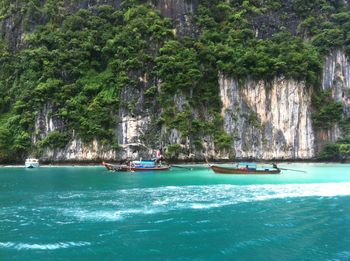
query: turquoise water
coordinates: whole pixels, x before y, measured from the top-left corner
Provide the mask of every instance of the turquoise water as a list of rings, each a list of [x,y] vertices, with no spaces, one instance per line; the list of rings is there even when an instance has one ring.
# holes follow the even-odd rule
[[[110,173],[101,167],[60,167],[32,169],[16,168],[0,168],[0,260],[204,260],[350,260],[350,165],[332,164],[286,164],[282,167],[307,170],[307,173],[285,171],[279,176],[240,176],[216,175],[204,168],[196,170],[174,169],[168,172],[156,173]]]

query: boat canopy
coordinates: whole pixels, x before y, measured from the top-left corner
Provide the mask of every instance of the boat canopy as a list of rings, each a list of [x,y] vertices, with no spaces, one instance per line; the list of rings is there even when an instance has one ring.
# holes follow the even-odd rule
[[[131,162],[135,165],[153,166],[155,165],[155,161],[151,160],[142,160],[140,161],[133,161]]]
[[[256,163],[246,162],[239,162],[239,164],[238,162],[239,166],[245,166],[243,167],[248,166],[250,168],[256,168],[257,166],[257,164]]]
[[[25,162],[28,163],[37,163],[40,161],[38,159],[30,158],[28,158],[28,160],[27,158]]]

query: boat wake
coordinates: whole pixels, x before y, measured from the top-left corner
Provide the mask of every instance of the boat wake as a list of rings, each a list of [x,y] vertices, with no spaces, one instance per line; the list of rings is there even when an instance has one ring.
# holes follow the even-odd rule
[[[71,203],[77,205],[73,208],[65,209],[61,212],[67,217],[79,219],[81,221],[118,221],[138,215],[149,215],[159,213],[186,209],[201,210],[216,208],[237,204],[278,199],[283,199],[309,197],[317,197],[322,198],[327,197],[350,196],[350,183],[325,183],[321,184],[296,184],[274,185],[251,185],[247,186],[227,185],[193,186],[176,187],[172,186],[157,188],[132,189],[109,192],[101,192],[83,195],[89,201],[88,205],[80,205],[79,202]],[[95,211],[102,208],[104,210]]]
[[[32,244],[24,243],[4,242],[0,242],[0,249],[2,248],[20,250],[53,250],[70,248],[75,247],[89,246],[92,243],[86,242],[62,242],[50,244]]]
[[[0,210],[0,218],[6,227],[16,229],[20,226],[31,226],[37,223],[49,228],[53,222],[58,225],[70,224],[80,222],[115,222],[144,215],[150,215],[184,210],[201,211],[239,204],[249,204],[253,202],[259,202],[279,199],[288,201],[292,198],[315,197],[320,199],[331,197],[350,196],[350,182],[344,183],[293,184],[267,185],[250,185],[244,186],[230,185],[173,186],[150,188],[126,189],[114,191],[79,191],[41,194],[34,200],[42,203],[40,207],[21,206],[5,207]],[[64,244],[59,247],[67,246]],[[31,247],[40,247],[35,245]],[[0,247],[4,246],[3,242]]]

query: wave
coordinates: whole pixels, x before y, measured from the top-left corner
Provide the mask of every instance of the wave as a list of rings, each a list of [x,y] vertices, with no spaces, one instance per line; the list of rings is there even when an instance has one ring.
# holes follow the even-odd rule
[[[123,219],[134,215],[141,214],[147,215],[148,214],[154,214],[162,212],[164,212],[164,209],[156,208],[139,208],[141,209],[136,209],[114,210],[110,210],[98,211],[83,209],[72,209],[66,210],[64,211],[64,215],[68,216],[73,217],[80,220],[81,221],[116,221],[123,220]]]
[[[306,197],[325,197],[346,196],[350,195],[350,182],[345,183],[298,184],[268,185],[250,185],[246,186],[230,185],[220,185],[171,187],[132,189],[110,192],[101,192],[94,194],[84,195],[90,199],[89,204],[85,208],[81,206],[77,208],[69,209],[64,211],[65,215],[74,218],[85,221],[117,221],[137,215],[149,215],[159,213],[186,209],[199,210],[205,210],[222,207],[230,205],[277,199],[299,198]],[[95,209],[102,206],[105,210],[97,211]]]
[[[62,242],[50,244],[32,244],[24,243],[4,242],[0,242],[0,248],[5,248],[19,250],[53,250],[69,248],[76,247],[88,246],[92,244],[89,242]]]
[[[66,216],[73,217],[79,220],[84,221],[117,221],[122,219],[123,217],[119,215],[117,211],[95,211],[83,209],[68,209],[63,211],[63,214]]]
[[[78,198],[82,197],[82,194],[81,193],[75,194],[77,193],[68,193],[70,194],[58,195],[59,200],[60,199],[64,199],[63,200],[67,199],[71,199]]]

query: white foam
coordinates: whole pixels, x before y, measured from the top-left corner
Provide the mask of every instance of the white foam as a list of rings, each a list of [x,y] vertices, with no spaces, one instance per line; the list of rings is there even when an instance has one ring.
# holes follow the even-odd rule
[[[7,248],[19,250],[54,250],[68,248],[77,247],[88,246],[92,244],[88,242],[84,242],[80,241],[82,242],[62,242],[50,244],[34,244],[22,243],[4,242],[0,242],[0,248]]]
[[[122,218],[117,211],[98,211],[80,210],[82,209],[74,210],[70,209],[65,211],[65,215],[68,216],[72,216],[76,218],[77,219],[84,221],[117,221],[122,219]]]
[[[191,207],[191,208],[196,209],[203,209],[214,208],[222,206],[221,204],[193,204]]]
[[[72,194],[68,193],[70,194],[66,194],[58,195],[59,200],[60,199],[68,199],[81,198],[82,196],[82,194],[81,193],[77,194]]]
[[[197,211],[223,207],[229,205],[271,200],[278,199],[286,199],[308,197],[327,197],[346,196],[350,195],[350,182],[344,183],[328,183],[306,184],[257,185],[249,185],[245,186],[231,185],[220,185],[169,187],[134,189],[100,193],[86,195],[87,197],[98,198],[98,200],[90,200],[86,208],[82,206],[64,211],[65,215],[85,221],[118,221],[138,215],[149,215],[185,209],[190,209]],[[106,198],[105,204],[101,204],[102,198]],[[102,206],[103,210],[95,211]]]
[[[164,212],[165,209],[155,208],[144,208],[136,209],[130,208],[132,209],[118,210],[110,210],[98,211],[80,210],[82,209],[76,210],[70,209],[65,211],[65,215],[68,216],[73,217],[82,221],[119,221],[130,216],[133,216],[139,214],[147,215],[154,214],[161,212]]]

